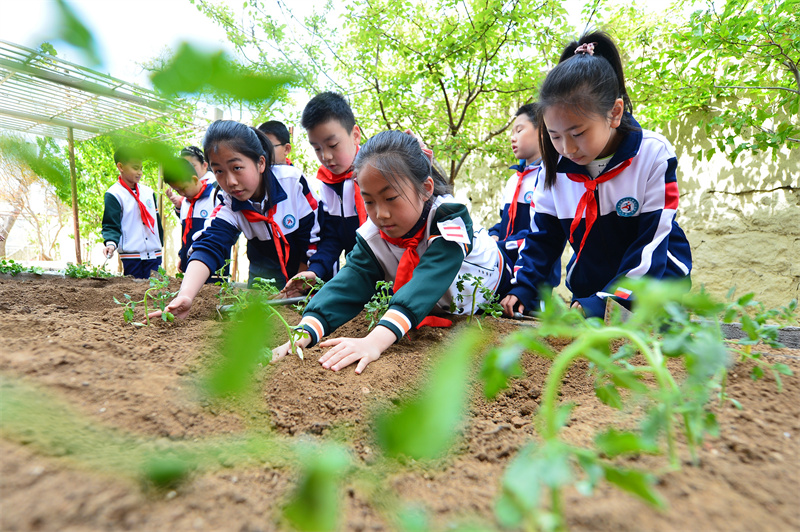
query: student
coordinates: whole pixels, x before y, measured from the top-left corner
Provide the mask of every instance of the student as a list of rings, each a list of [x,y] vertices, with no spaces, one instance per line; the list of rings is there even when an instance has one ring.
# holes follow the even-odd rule
[[[213,173],[209,171],[207,162],[202,151],[197,147],[192,145],[182,149],[180,153],[180,157],[185,159],[191,164],[195,171],[195,175],[203,182],[207,182],[213,186],[216,182]],[[179,213],[183,201],[183,197],[175,193],[171,190],[167,188],[166,195],[174,205],[177,213]]]
[[[119,174],[118,181],[109,188],[104,197],[104,211],[102,221],[102,234],[105,244],[105,254],[109,259],[117,249],[123,265],[124,275],[130,275],[137,278],[150,278],[150,271],[157,271],[162,261],[163,231],[157,205],[157,200],[153,190],[140,182],[142,175],[142,156],[134,149],[124,146],[116,150],[114,158]]]
[[[221,189],[220,202],[202,232],[195,237],[180,292],[166,308],[178,318],[184,318],[188,313],[195,297],[211,273],[222,267],[229,251],[242,232],[248,240],[247,255],[250,261],[250,283],[256,277],[276,279],[277,286],[282,286],[285,281],[305,267],[312,232],[316,223],[316,200],[301,173],[292,166],[272,166],[272,146],[262,132],[237,122],[220,120],[211,124],[205,136],[204,151]]]
[[[534,194],[535,213],[515,268],[514,287],[502,302],[506,314],[538,308],[540,298],[538,288],[558,260],[567,241],[571,243],[574,253],[567,266],[567,285],[573,294],[572,306],[582,309],[586,316],[603,317],[606,298],[610,296],[628,306],[635,296],[626,286],[626,279],[651,278],[688,278],[691,270],[690,244],[675,219],[679,196],[676,175],[677,160],[673,148],[662,135],[641,129],[631,114],[632,106],[626,90],[621,60],[616,47],[607,34],[595,32],[566,47],[557,66],[547,76],[539,92],[541,142],[545,178]]]
[[[272,145],[274,150],[273,165],[290,165],[292,164],[288,156],[291,151],[291,142],[290,133],[285,124],[279,121],[272,120],[263,123],[258,127],[266,136]]]
[[[474,227],[466,207],[447,194],[446,182],[433,166],[431,156],[425,154],[415,138],[399,131],[385,131],[370,139],[361,150],[355,161],[355,172],[369,219],[358,229],[355,246],[342,270],[318,292],[308,305],[299,326],[310,335],[295,342],[300,348],[312,345],[358,314],[376,291],[376,281],[392,280],[394,292],[387,311],[373,330],[365,338],[337,338],[321,342],[321,347],[332,347],[320,360],[323,367],[337,371],[357,361],[356,373],[360,373],[386,349],[413,328],[428,324],[441,325],[440,320],[427,315],[433,310],[464,314],[472,311],[472,286],[466,286],[459,292],[457,285],[460,276],[469,273],[482,278],[483,285],[500,294],[509,287],[510,277],[499,249],[485,230]],[[288,342],[274,350],[275,360],[286,355],[290,347]],[[478,293],[478,303],[485,301],[483,294]]]
[[[488,233],[498,242],[498,247],[505,252],[510,264],[514,264],[518,257],[518,250],[530,229],[533,193],[539,183],[541,168],[541,156],[539,144],[538,116],[539,112],[537,103],[531,103],[522,106],[517,110],[515,119],[512,125],[511,143],[513,153],[520,163],[510,168],[517,170],[516,175],[508,180],[503,192],[504,206],[500,212],[501,220]],[[559,285],[560,275],[560,264],[556,264],[551,275],[547,280],[548,285],[552,287]]]
[[[179,251],[179,272],[185,272],[188,261],[188,254],[196,235],[203,230],[206,220],[210,218],[217,203],[214,185],[216,181],[201,180],[197,175],[197,168],[184,158],[179,158],[171,165],[164,166],[164,181],[181,196],[186,199],[182,203],[178,214],[181,222],[181,247]],[[209,278],[209,282],[216,280],[213,276]],[[226,258],[230,256],[229,249]]]
[[[320,236],[316,252],[309,260],[308,269],[286,284],[283,294],[286,298],[299,295],[318,278],[328,282],[338,270],[340,256],[343,250],[347,254],[352,250],[356,240],[356,229],[366,221],[367,216],[357,182],[353,177],[353,162],[359,149],[361,133],[351,109],[342,95],[332,92],[324,92],[311,99],[303,111],[301,124],[306,130],[310,142],[321,164],[316,177],[321,183],[321,206],[319,211]]]

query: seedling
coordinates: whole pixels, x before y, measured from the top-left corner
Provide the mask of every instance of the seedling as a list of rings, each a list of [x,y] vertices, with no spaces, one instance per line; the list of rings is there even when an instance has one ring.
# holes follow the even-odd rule
[[[476,308],[483,311],[487,315],[498,318],[502,315],[503,310],[498,301],[497,296],[492,289],[483,284],[484,278],[467,273],[458,277],[456,284],[457,289],[459,293],[456,297],[459,303],[463,303],[464,298],[463,293],[465,285],[473,287],[472,296],[472,307],[467,321],[470,325],[475,314]],[[476,303],[479,291],[485,301],[481,303]],[[476,322],[479,328],[482,329],[481,321],[476,317]]]
[[[390,301],[393,295],[392,288],[394,282],[388,281],[378,281],[376,284],[376,292],[364,307],[367,313],[366,319],[369,323],[368,330],[371,330],[380,320],[384,313],[388,310]]]
[[[124,294],[125,301],[120,301],[114,296],[115,303],[124,306],[123,316],[126,323],[131,323],[136,326],[149,326],[149,320],[148,301],[162,311],[161,318],[163,322],[173,322],[175,318],[173,314],[165,310],[169,302],[178,293],[168,291],[169,279],[163,267],[159,267],[158,272],[150,277],[150,288],[146,289],[143,300],[137,301],[133,300],[129,294]],[[135,309],[138,304],[143,304],[145,317],[145,323],[137,322],[133,321],[135,317]]]
[[[72,278],[88,278],[93,277],[106,278],[114,276],[102,267],[80,264],[68,263],[64,272],[65,276]]]
[[[9,274],[14,276],[27,270],[21,263],[16,262],[12,259],[8,259],[2,258],[0,261],[0,273],[5,274]]]
[[[308,288],[309,290],[304,299],[300,302],[292,306],[292,307],[297,313],[302,314],[306,307],[312,296],[322,288],[325,284],[323,280],[317,277],[312,284],[307,278],[302,278],[304,284],[304,288]]]

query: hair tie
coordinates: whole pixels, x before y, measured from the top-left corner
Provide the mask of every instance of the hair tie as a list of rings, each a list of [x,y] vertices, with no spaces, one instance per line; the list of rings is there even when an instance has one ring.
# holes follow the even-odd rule
[[[594,54],[594,50],[596,43],[592,42],[590,43],[584,43],[577,47],[574,53],[575,55],[580,54],[587,54],[593,56]]]

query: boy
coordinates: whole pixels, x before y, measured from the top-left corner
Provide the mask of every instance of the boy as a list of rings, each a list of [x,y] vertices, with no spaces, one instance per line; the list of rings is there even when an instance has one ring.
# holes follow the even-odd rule
[[[215,206],[214,182],[209,182],[197,176],[196,168],[184,158],[179,158],[174,160],[172,165],[164,165],[164,179],[167,184],[184,199],[180,206],[178,214],[181,222],[181,247],[179,251],[179,272],[185,272],[188,261],[188,257],[195,235],[203,230],[207,219],[210,218]],[[217,279],[212,275],[207,282],[213,282]]]
[[[316,279],[330,280],[338,270],[340,256],[343,250],[347,254],[352,250],[356,240],[356,230],[366,219],[366,210],[357,184],[353,176],[352,165],[359,148],[361,133],[351,109],[342,95],[332,92],[325,92],[316,96],[305,106],[300,123],[306,129],[310,143],[322,165],[318,171],[317,178],[321,183],[321,206],[319,210],[320,239],[315,253],[309,259],[307,271],[299,273],[285,287],[282,295],[289,297],[300,295],[307,287],[307,283],[313,284]]]
[[[114,158],[119,174],[117,182],[109,188],[104,197],[104,212],[102,222],[102,234],[105,244],[105,255],[110,258],[118,248],[123,265],[124,274],[143,279],[150,278],[150,271],[157,271],[161,264],[163,232],[155,195],[152,189],[145,185],[139,183],[142,176],[142,157],[136,150],[124,146],[115,151]]]
[[[273,165],[290,165],[292,164],[288,156],[292,149],[289,129],[280,121],[271,120],[261,124],[258,129],[266,135],[273,147],[274,152]]]

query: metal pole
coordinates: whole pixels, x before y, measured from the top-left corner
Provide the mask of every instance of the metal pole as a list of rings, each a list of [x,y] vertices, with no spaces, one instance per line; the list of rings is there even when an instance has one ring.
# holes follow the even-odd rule
[[[162,243],[162,266],[166,272],[168,269],[168,262],[167,243],[166,232],[167,222],[165,210],[164,191],[164,170],[163,165],[159,162],[158,196],[157,194],[158,202],[158,211],[161,218],[161,222],[163,234],[161,235]]]
[[[71,195],[73,216],[73,225],[76,256],[76,260],[77,264],[82,264],[79,227],[77,190],[77,183],[74,149],[74,142],[73,127],[67,127],[68,137],[68,143],[70,170]]]

